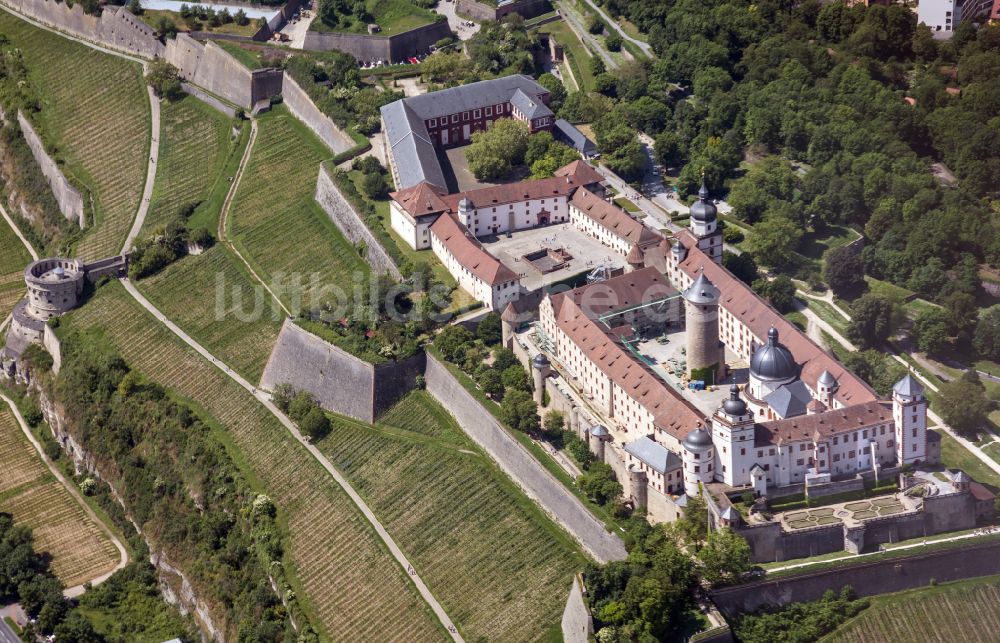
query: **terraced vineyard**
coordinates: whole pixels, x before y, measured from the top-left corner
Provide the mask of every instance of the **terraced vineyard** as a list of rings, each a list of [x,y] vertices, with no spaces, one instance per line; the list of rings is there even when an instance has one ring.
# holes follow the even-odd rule
[[[996,609],[1000,601],[1000,577],[992,576],[872,598],[871,606],[823,640],[827,642],[848,643],[866,643],[870,641],[903,641],[985,643],[996,641],[1000,626],[1000,612]]]
[[[77,254],[87,260],[108,256],[118,252],[130,228],[143,191],[150,139],[150,122],[148,98],[139,64],[106,54],[35,27],[5,12],[0,12],[0,32],[22,50],[34,90],[39,96],[42,108],[32,119],[42,137],[57,147],[60,156],[66,160],[65,171],[92,191],[98,210],[98,224],[79,244]]]
[[[188,96],[178,101],[162,104],[159,159],[151,204],[143,228],[143,234],[168,221],[186,206],[203,201],[207,198],[214,182],[225,179],[220,173],[232,146],[230,142],[230,122],[228,118],[193,97]]]
[[[229,217],[231,236],[239,250],[258,273],[295,313],[295,292],[301,292],[301,306],[308,309],[330,300],[329,294],[323,292],[335,285],[350,289],[353,275],[368,276],[368,266],[315,202],[314,196],[320,161],[330,156],[328,150],[282,107],[260,119],[258,136]]]
[[[17,521],[33,529],[36,548],[52,555],[52,570],[67,587],[78,585],[112,570],[119,561],[118,551],[101,528],[90,519],[77,501],[58,480],[53,477],[34,448],[25,437],[9,410],[4,406],[0,412],[0,511],[12,514]]]
[[[584,565],[573,544],[469,441],[442,407],[423,391],[412,393],[382,418],[420,431],[415,433],[381,425],[374,428],[346,418],[336,418],[333,434],[318,445],[365,498],[469,640],[524,641],[542,639],[560,620],[573,573]]]
[[[336,640],[442,640],[446,635],[405,576],[345,494],[299,443],[248,393],[182,343],[135,303],[117,282],[102,287],[88,304],[64,318],[64,330],[91,333],[95,340],[107,341],[133,366],[156,381],[199,404],[222,425],[240,453],[236,458],[250,468],[248,472],[274,500],[291,535],[285,549],[288,568],[296,577],[297,591],[325,635]]]
[[[258,382],[280,330],[283,311],[272,311],[273,299],[261,288],[253,284],[242,265],[226,248],[216,245],[200,255],[187,257],[173,264],[155,276],[138,282],[142,291],[161,311],[214,354],[252,381]],[[222,284],[221,300],[217,287]]]
[[[31,261],[31,257],[21,241],[6,221],[0,219],[0,321],[6,318],[17,302],[25,293],[23,274],[25,266]]]

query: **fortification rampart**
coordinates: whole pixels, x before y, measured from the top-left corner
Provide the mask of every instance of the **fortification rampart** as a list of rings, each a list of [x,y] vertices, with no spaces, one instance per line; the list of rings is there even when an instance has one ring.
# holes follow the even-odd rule
[[[391,36],[309,31],[305,36],[304,49],[321,51],[338,50],[349,54],[361,62],[385,61],[398,62],[417,55],[427,53],[431,45],[442,39],[452,35],[447,21],[439,21]]]
[[[78,223],[81,229],[85,227],[86,223],[84,200],[82,192],[72,185],[46,151],[43,142],[23,113],[19,109],[17,119],[24,138],[34,158],[50,187],[61,212],[65,218]]]
[[[320,164],[315,197],[317,202],[347,239],[355,244],[363,242],[367,248],[366,260],[375,272],[381,274],[388,274],[398,280],[402,279],[400,272],[393,260],[365,224],[360,215],[335,185],[326,164]]]
[[[468,17],[478,21],[493,20],[502,20],[506,15],[518,14],[527,20],[553,10],[549,0],[518,0],[496,7],[474,0],[457,0],[456,10],[459,15]]]
[[[374,422],[379,413],[387,409],[413,388],[416,376],[424,370],[424,354],[406,360],[374,365],[348,353],[300,327],[290,320],[286,320],[263,373],[260,384],[262,388],[272,390],[277,384],[289,384],[297,391],[307,391],[314,395],[323,408],[367,422]]]
[[[353,147],[355,142],[326,115],[320,111],[307,94],[288,73],[284,73],[282,93],[283,102],[292,114],[301,121],[321,139],[335,154],[339,154]]]
[[[728,620],[742,613],[755,611],[766,605],[782,606],[790,603],[817,600],[828,590],[838,592],[845,585],[851,586],[858,595],[869,596],[926,586],[932,581],[944,582],[1000,573],[1000,542],[992,542],[901,558],[895,558],[804,574],[770,581],[766,580],[719,590],[712,593],[712,599]]]
[[[251,71],[214,42],[201,43],[186,34],[178,34],[175,39],[168,41],[164,56],[168,62],[177,67],[182,78],[244,109],[252,109],[259,102],[281,93],[283,72],[278,69],[261,69]]]
[[[149,59],[163,55],[164,46],[156,37],[153,29],[122,7],[106,6],[100,16],[87,15],[79,2],[70,7],[65,3],[52,0],[0,0],[1,5],[47,26],[118,51]]]

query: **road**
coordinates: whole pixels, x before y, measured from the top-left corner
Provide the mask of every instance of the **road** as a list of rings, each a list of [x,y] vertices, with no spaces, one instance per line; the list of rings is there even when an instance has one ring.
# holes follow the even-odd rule
[[[648,57],[653,58],[653,53],[652,49],[649,44],[636,39],[628,35],[621,27],[616,20],[614,20],[600,7],[591,0],[584,0],[587,5],[593,10],[597,12],[604,20],[615,31],[625,40],[631,43],[637,47]]]
[[[161,129],[160,124],[160,101],[153,91],[152,87],[147,86],[147,90],[151,109],[151,132],[150,157],[147,166],[147,173],[142,197],[131,229],[122,247],[121,254],[130,251],[135,240],[138,236],[144,223],[150,204],[154,185],[159,154],[159,141]],[[144,70],[147,65],[143,64]]]
[[[143,296],[127,278],[122,278],[121,282],[129,294],[156,319],[181,340],[256,398],[264,407],[274,415],[289,432],[321,465],[344,491],[369,523],[389,551],[409,577],[420,594],[455,641],[463,641],[457,629],[443,608],[419,576],[415,567],[411,564],[368,506],[347,480],[313,444],[303,436],[293,422],[272,403],[269,395],[252,384],[219,359],[213,355],[170,320]]]
[[[9,215],[1,201],[0,203],[0,214],[18,237],[29,253],[33,260],[38,260],[39,256],[34,248],[24,236],[18,227]]]
[[[0,619],[0,643],[22,643],[22,641],[10,627],[6,622]]]
[[[0,392],[0,399],[8,405],[21,429],[55,478],[63,485],[74,499],[84,510],[87,515],[105,534],[118,550],[120,558],[119,563],[110,571],[89,580],[90,585],[97,585],[105,581],[114,573],[124,568],[129,562],[127,551],[119,539],[97,516],[88,504],[83,500],[74,484],[70,483],[46,456],[42,446],[31,432],[20,411],[12,400]],[[69,599],[83,594],[85,590],[84,585],[81,584],[64,590],[63,594]]]
[[[454,0],[440,0],[434,8],[435,12],[446,17],[450,28],[455,33],[461,41],[465,41],[473,37],[480,29],[480,24],[476,23],[471,27],[466,24],[467,20],[456,14],[456,6],[457,2]]]
[[[578,19],[573,11],[559,4],[559,11],[568,25],[592,56],[595,52],[601,57],[608,72],[618,68],[618,64],[608,53],[595,38]],[[578,65],[589,64],[589,60],[584,61],[577,61]]]

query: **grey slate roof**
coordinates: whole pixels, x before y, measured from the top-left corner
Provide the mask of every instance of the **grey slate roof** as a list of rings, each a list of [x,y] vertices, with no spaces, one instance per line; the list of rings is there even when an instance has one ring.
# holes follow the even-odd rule
[[[518,88],[514,92],[509,101],[524,117],[530,120],[547,116],[553,116],[553,112],[536,96],[532,97],[525,93],[522,89]]]
[[[921,384],[908,372],[906,376],[894,385],[893,391],[903,396],[910,396],[910,397],[922,395],[924,390]]]
[[[764,397],[764,401],[782,418],[794,417],[806,413],[807,406],[812,399],[811,394],[805,383],[800,380],[782,386],[770,394]]]
[[[775,381],[788,379],[795,376],[798,372],[798,367],[791,352],[784,345],[780,343],[777,328],[771,327],[768,332],[768,338],[767,343],[758,348],[751,357],[750,368],[751,375],[758,377],[759,379]]]
[[[720,291],[702,272],[689,288],[684,291],[683,295],[686,300],[695,304],[713,304],[718,302]]]
[[[972,481],[970,477],[963,471],[960,470],[953,478],[953,482],[958,483],[968,483]]]
[[[503,78],[481,81],[402,99],[413,111],[418,118],[423,120],[473,109],[510,102],[514,93],[519,89],[528,97],[540,102],[537,97],[550,92],[534,80],[524,75],[512,75]]]
[[[681,468],[682,464],[678,456],[650,438],[643,436],[625,445],[625,451],[659,473],[664,474],[669,471]]]
[[[434,147],[430,139],[423,120],[410,108],[405,98],[381,107],[381,111],[385,134],[399,178],[398,191],[425,181],[446,190],[447,184]]]
[[[732,522],[738,521],[740,519],[740,515],[731,505],[722,512],[721,517],[723,519]]]
[[[557,119],[554,123],[554,134],[572,147],[586,156],[590,156],[597,153],[597,149],[596,144],[589,139],[576,127],[564,119]]]

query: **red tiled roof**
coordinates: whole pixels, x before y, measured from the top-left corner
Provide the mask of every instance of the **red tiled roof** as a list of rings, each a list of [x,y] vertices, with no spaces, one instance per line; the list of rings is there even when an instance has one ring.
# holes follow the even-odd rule
[[[976,482],[969,482],[969,489],[972,496],[978,501],[992,501],[996,495],[991,492],[981,484]]]
[[[572,299],[590,316],[595,318],[607,313],[670,296],[679,294],[666,277],[654,267],[647,267],[604,280],[583,286],[561,294]]]
[[[626,279],[643,271],[637,272],[582,287],[569,292],[553,295],[551,299],[556,323],[590,360],[617,385],[653,415],[655,425],[680,441],[704,419],[703,414],[686,400],[682,398],[623,345],[613,331],[607,331],[580,307],[578,300],[583,299],[585,290],[598,286],[610,284],[613,290],[625,292],[633,290],[634,286]],[[595,316],[600,313],[591,310],[589,314]],[[616,280],[623,280],[618,284],[610,283]],[[655,269],[646,269],[658,274]]]
[[[458,261],[478,278],[491,286],[500,283],[517,280],[517,275],[484,249],[477,239],[451,213],[439,217],[432,225],[430,230],[455,257]]]
[[[391,193],[390,196],[402,206],[404,210],[414,217],[440,213],[448,209],[448,206],[442,198],[442,192],[427,182],[422,182],[405,189]]]
[[[582,212],[618,236],[642,248],[654,245],[661,241],[661,235],[634,219],[624,210],[608,202],[586,189],[575,191],[570,202]]]
[[[604,181],[605,179],[601,174],[588,163],[582,160],[576,160],[558,169],[554,173],[555,177],[573,176],[575,182],[579,185],[587,185]]]
[[[834,397],[846,406],[877,400],[878,396],[870,386],[817,345],[806,335],[758,296],[745,284],[720,265],[716,263],[697,247],[696,239],[689,230],[681,230],[676,236],[687,249],[687,256],[680,264],[680,268],[693,279],[700,270],[721,290],[720,304],[745,325],[761,344],[765,343],[769,328],[773,327],[777,329],[782,342],[791,352],[795,360],[801,367],[801,378],[815,389],[815,383],[824,370],[829,370],[839,384]]]
[[[550,197],[567,196],[580,186],[571,175],[564,177],[551,177],[543,179],[521,181],[513,183],[497,185],[448,195],[444,199],[451,211],[457,211],[459,202],[466,197],[476,208],[482,208]]]
[[[891,402],[876,400],[811,415],[805,415],[757,424],[755,428],[755,446],[774,445],[789,441],[816,440],[836,434],[870,426],[876,424],[893,421]]]

